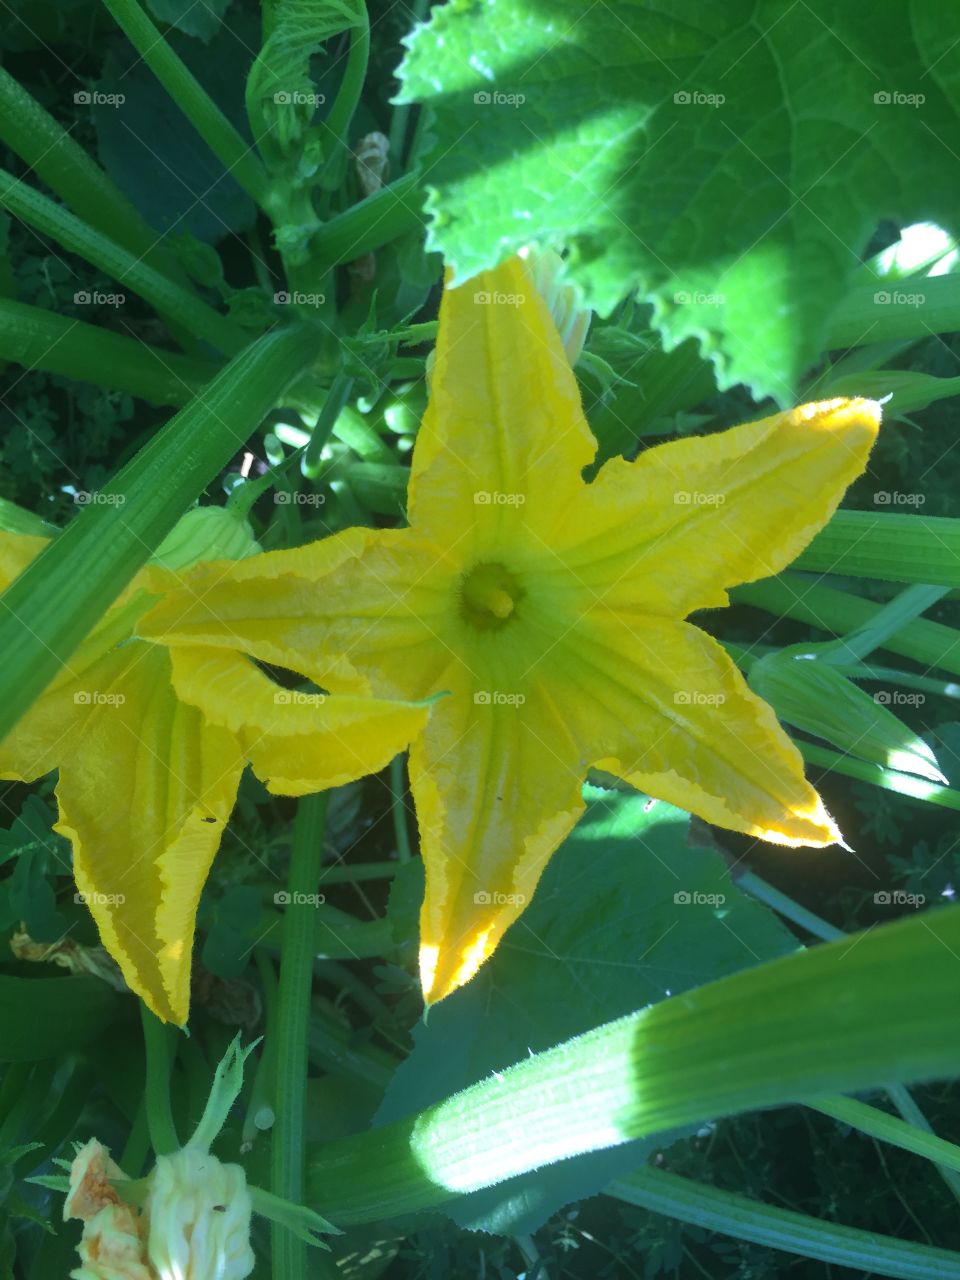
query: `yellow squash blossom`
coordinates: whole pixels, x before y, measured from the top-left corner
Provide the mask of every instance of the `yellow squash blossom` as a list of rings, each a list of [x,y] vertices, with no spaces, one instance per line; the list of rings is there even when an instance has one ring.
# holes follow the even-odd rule
[[[420,698],[446,691],[409,753],[426,875],[421,921],[421,979],[426,1000],[437,1001],[470,979],[529,901],[545,864],[582,812],[581,783],[595,765],[718,825],[788,845],[828,845],[840,835],[803,773],[800,754],[715,640],[683,619],[694,610],[726,605],[728,587],[776,573],[792,560],[831,516],[847,486],[864,468],[880,420],[878,404],[858,399],[813,404],[704,438],[685,439],[649,449],[635,461],[610,460],[590,484],[582,478],[596,448],[556,327],[522,260],[514,259],[443,296],[430,401],[415,446],[409,492],[409,528],[386,531],[354,529],[324,541],[227,566],[200,567],[141,622],[142,633],[194,649],[232,643],[258,658],[378,696]],[[213,723],[230,724],[230,709],[213,689],[190,691]]]
[[[241,775],[247,761],[272,791],[297,795],[332,787],[382,768],[419,731],[428,713],[423,706],[354,696],[291,695],[280,690],[247,657],[228,647],[190,651],[132,638],[137,619],[177,577],[169,558],[142,571],[0,746],[0,778],[30,782],[58,767],[59,831],[72,841],[75,882],[127,983],[159,1017],[182,1025],[187,1019],[195,919],[200,895],[234,804]],[[0,534],[0,590],[4,589],[45,546],[44,538],[5,533]],[[233,709],[228,727],[206,722],[190,699],[190,687],[198,680],[214,684]],[[212,519],[208,509],[185,517],[186,528]],[[176,529],[168,544],[176,557],[185,538]],[[236,523],[233,515],[220,510],[223,520]]]

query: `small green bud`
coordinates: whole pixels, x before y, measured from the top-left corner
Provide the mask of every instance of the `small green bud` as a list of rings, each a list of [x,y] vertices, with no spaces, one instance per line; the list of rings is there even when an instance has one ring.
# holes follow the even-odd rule
[[[208,506],[195,508],[184,515],[154,554],[153,562],[170,569],[185,569],[200,561],[226,559],[239,560],[257,553],[260,549],[247,520],[228,507]]]

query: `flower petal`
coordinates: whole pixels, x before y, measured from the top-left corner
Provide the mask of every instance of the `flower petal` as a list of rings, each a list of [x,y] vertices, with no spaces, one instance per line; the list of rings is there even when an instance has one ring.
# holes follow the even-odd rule
[[[49,539],[38,536],[5,532],[0,532],[0,591],[4,591],[20,574],[48,543]]]
[[[489,689],[483,702],[464,688],[438,704],[423,734],[412,745],[410,757],[411,786],[416,802],[427,891],[421,913],[420,972],[425,999],[435,1003],[469,980],[496,947],[508,926],[518,918],[531,898],[546,862],[582,813],[581,785],[586,769],[560,711],[540,682],[528,679],[524,703],[498,703]]]
[[[674,804],[717,825],[784,845],[824,846],[841,840],[840,833],[804,774],[802,758],[768,705],[751,692],[723,648],[709,635],[690,624],[651,618],[630,629],[613,621],[578,634],[576,649],[562,645],[555,661],[581,689],[576,726],[592,762],[651,795]]]
[[[451,656],[441,635],[456,604],[457,566],[448,553],[407,530],[385,531],[353,529],[293,550],[268,553],[237,562],[202,564],[183,576],[179,588],[170,592],[138,623],[138,634],[167,644],[239,649],[260,660],[299,672],[326,688],[346,692],[368,692],[373,680],[377,694],[419,699],[439,691],[433,675]]]
[[[410,524],[449,540],[453,509],[479,546],[503,536],[503,525],[510,525],[510,536],[523,538],[526,525],[535,521],[542,537],[564,514],[564,498],[578,489],[581,470],[592,461],[597,445],[584,418],[577,383],[548,307],[521,258],[515,257],[454,289],[446,288],[442,297],[431,393],[414,452],[409,493]]]
[[[427,721],[430,707],[422,703],[398,702],[348,694],[312,695],[281,689],[245,657],[231,650],[179,647],[170,650],[175,690],[182,700],[202,710],[207,721],[235,733],[255,771],[274,794],[300,795],[327,789],[379,771],[419,733]]]
[[[62,763],[58,792],[61,818],[56,828],[73,842],[75,880],[97,924],[104,944],[119,964],[129,985],[159,1017],[181,1024],[187,1021],[195,916],[201,892],[234,802],[245,758],[232,734],[205,722],[199,711],[180,702],[171,686],[169,654],[162,648],[134,642],[123,648],[124,663],[87,716],[81,748]]]
[[[880,423],[880,405],[869,400],[834,400],[805,406],[710,436],[670,442],[643,453],[635,462],[611,459],[585,491],[585,500],[554,544],[558,559],[597,595],[598,606],[628,615],[684,616],[695,609],[726,605],[726,587],[779,573],[830,519],[849,484],[863,471]]]

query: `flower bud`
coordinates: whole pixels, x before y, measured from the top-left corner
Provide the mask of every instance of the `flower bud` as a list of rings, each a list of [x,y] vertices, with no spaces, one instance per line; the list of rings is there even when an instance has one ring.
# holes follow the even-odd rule
[[[159,1277],[189,1277],[193,1280],[244,1280],[253,1269],[255,1259],[249,1243],[252,1205],[243,1169],[237,1164],[224,1164],[205,1150],[188,1147],[167,1156],[158,1157],[144,1211],[147,1224],[148,1258]]]
[[[185,569],[200,561],[224,559],[239,560],[254,554],[260,550],[248,522],[228,507],[207,506],[195,508],[184,515],[156,550],[152,561],[170,569]]]

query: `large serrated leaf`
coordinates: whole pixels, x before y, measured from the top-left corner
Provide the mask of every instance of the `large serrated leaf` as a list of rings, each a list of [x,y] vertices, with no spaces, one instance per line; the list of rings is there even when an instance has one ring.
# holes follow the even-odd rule
[[[493,264],[533,237],[569,245],[574,275],[603,314],[634,284],[652,304],[667,348],[695,335],[716,365],[721,388],[741,380],[783,402],[793,399],[802,371],[817,357],[829,318],[881,217],[955,225],[960,176],[947,148],[957,129],[956,90],[960,82],[960,11],[924,0],[889,0],[884,5],[785,4],[780,0],[671,0],[618,0],[587,7],[574,0],[452,0],[413,33],[401,71],[402,100],[431,106],[433,145],[423,161],[432,217],[431,246],[442,250],[461,280]]]

